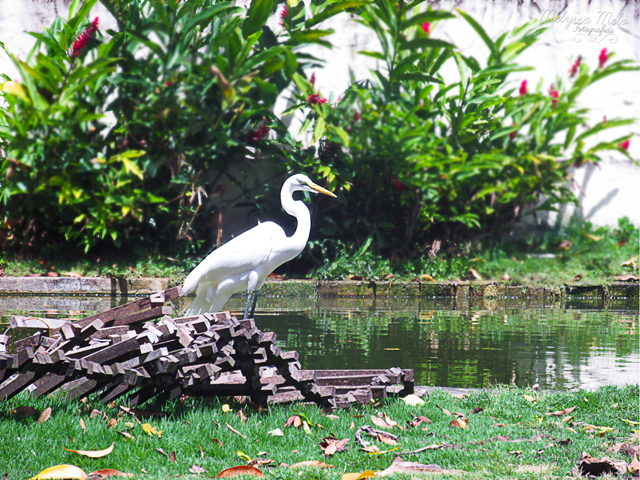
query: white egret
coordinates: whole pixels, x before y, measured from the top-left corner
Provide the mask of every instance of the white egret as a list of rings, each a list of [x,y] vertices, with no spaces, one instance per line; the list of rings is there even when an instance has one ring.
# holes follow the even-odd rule
[[[198,315],[203,313],[220,311],[232,294],[247,291],[248,295],[244,316],[245,319],[253,316],[259,292],[268,275],[279,266],[297,256],[305,247],[310,233],[311,221],[309,210],[302,201],[293,199],[293,191],[304,191],[337,197],[333,193],[315,184],[306,175],[298,174],[286,179],[281,191],[281,204],[285,211],[297,219],[297,229],[291,237],[287,237],[284,231],[278,224],[271,222],[262,223],[238,236],[214,251],[187,276],[183,289],[187,294],[195,290],[196,298],[187,311],[187,315]]]

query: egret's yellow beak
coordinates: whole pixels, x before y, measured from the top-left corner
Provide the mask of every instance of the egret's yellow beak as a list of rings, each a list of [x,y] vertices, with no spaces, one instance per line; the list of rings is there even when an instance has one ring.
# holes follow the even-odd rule
[[[307,185],[314,190],[318,192],[332,197],[337,198],[337,196],[333,193],[313,183]]]

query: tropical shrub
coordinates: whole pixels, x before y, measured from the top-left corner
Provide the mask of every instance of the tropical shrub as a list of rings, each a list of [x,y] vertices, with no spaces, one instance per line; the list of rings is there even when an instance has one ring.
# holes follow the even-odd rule
[[[377,0],[362,9],[357,20],[375,32],[381,44],[380,52],[360,52],[378,59],[385,68],[374,71],[375,81],[355,82],[335,106],[310,102],[315,89],[311,83],[294,75],[299,91],[294,109],[302,109],[319,142],[318,156],[329,181],[351,187],[341,193],[340,208],[329,206],[316,217],[316,224],[324,236],[351,245],[352,253],[373,238],[372,251],[389,259],[423,257],[436,239],[451,247],[470,239],[494,238],[512,227],[527,209],[539,210],[552,209],[554,204],[577,201],[569,188],[569,167],[599,161],[599,152],[608,149],[625,153],[627,135],[586,147],[588,137],[605,129],[630,124],[632,119],[615,119],[585,129],[587,109],[577,108],[576,99],[583,89],[609,74],[638,69],[630,60],[611,62],[605,52],[605,61],[579,62],[568,78],[556,80],[549,91],[542,81],[535,90],[514,86],[507,80],[510,73],[532,69],[516,62],[518,56],[537,41],[547,28],[535,21],[503,34],[494,42],[473,18],[458,10],[489,48],[489,58],[482,60],[462,55],[452,44],[435,38],[437,23],[454,17],[449,12],[416,9],[401,1],[396,5]],[[438,71],[445,62],[456,62],[459,79],[445,79]],[[322,252],[330,252],[330,240],[325,240]],[[338,246],[333,255],[344,250]]]
[[[269,138],[270,128],[285,130],[271,112],[277,96],[289,85],[293,74],[316,60],[298,50],[309,42],[330,45],[323,39],[333,31],[313,29],[317,23],[347,8],[325,2],[311,4],[312,18],[306,18],[304,3],[291,0],[285,5],[269,0],[254,0],[248,10],[215,0],[136,0],[101,0],[118,21],[118,31],[99,32],[97,19],[84,20],[96,0],[72,1],[68,20],[59,18],[42,34],[32,34],[38,41],[26,62],[12,56],[22,79],[18,82],[6,77],[0,94],[6,103],[0,110],[0,136],[5,157],[1,160],[0,195],[4,245],[57,250],[65,242],[82,245],[86,251],[142,245],[144,249],[180,254],[207,251],[216,239],[216,222],[226,186],[235,184],[249,192],[243,178],[246,165],[254,162],[280,164],[285,157],[281,141]],[[264,24],[277,10],[281,16],[280,31],[274,32]],[[298,145],[290,137],[283,140],[294,155],[300,155]]]

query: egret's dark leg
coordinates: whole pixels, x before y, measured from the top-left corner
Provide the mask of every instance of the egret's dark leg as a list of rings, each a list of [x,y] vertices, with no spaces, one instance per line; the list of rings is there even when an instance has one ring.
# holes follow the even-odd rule
[[[246,306],[244,315],[243,319],[247,319],[248,318],[249,310],[251,304],[252,292],[248,292],[248,296]]]
[[[254,314],[257,302],[258,294],[259,294],[259,290],[256,290],[254,293],[253,302],[249,318],[254,318]]]

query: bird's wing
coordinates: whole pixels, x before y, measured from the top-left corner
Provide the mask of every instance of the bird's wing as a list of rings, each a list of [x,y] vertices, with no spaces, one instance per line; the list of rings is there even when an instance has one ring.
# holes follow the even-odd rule
[[[272,222],[264,222],[238,236],[214,251],[190,273],[185,281],[184,288],[185,294],[193,291],[199,283],[216,283],[223,279],[245,272],[252,271],[268,260],[273,249],[287,238],[280,226]]]

